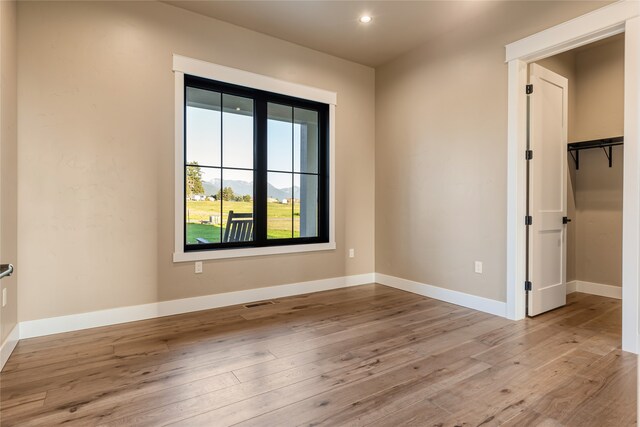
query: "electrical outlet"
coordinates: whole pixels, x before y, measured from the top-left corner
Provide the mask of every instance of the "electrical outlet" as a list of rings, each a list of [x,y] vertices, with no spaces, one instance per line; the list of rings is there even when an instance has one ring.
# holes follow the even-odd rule
[[[354,258],[355,256],[355,249],[351,248],[350,250],[349,248],[349,258]]]
[[[5,307],[7,303],[7,288],[3,288],[2,291],[2,307]]]
[[[195,263],[195,273],[198,274],[203,272],[203,263],[200,261],[196,262]]]
[[[483,270],[483,263],[479,261],[475,261],[475,273],[482,274]]]

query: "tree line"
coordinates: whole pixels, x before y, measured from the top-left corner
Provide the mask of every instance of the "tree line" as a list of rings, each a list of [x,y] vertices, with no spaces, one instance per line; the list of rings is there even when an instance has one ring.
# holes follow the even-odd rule
[[[205,191],[202,180],[202,172],[197,162],[189,162],[186,174],[186,187],[187,197],[189,198],[195,195],[204,195]],[[209,195],[217,200],[244,202],[251,202],[252,200],[251,195],[236,195],[231,187],[225,187],[218,190],[218,192],[214,195]]]

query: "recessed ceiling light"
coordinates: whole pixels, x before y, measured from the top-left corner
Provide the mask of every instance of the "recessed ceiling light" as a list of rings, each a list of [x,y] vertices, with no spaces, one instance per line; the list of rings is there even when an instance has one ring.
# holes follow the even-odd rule
[[[370,23],[372,21],[372,17],[367,15],[364,15],[359,18],[359,22],[364,23]]]

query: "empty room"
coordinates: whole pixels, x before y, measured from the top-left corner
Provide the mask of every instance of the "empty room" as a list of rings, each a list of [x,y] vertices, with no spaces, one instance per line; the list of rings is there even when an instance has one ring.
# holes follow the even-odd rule
[[[0,0],[0,426],[599,426],[637,426],[637,366],[640,334],[640,1],[50,1]]]

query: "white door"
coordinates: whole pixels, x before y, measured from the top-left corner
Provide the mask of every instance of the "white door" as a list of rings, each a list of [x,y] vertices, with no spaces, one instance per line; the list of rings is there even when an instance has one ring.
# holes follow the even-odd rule
[[[566,304],[566,226],[562,220],[566,216],[567,184],[567,135],[568,83],[567,79],[533,63],[530,68],[530,82],[533,86],[533,91],[529,96],[529,148],[533,154],[528,162],[529,170],[529,215],[532,217],[528,232],[529,241],[528,254],[528,279],[531,284],[531,289],[528,293],[527,315],[534,316]]]

